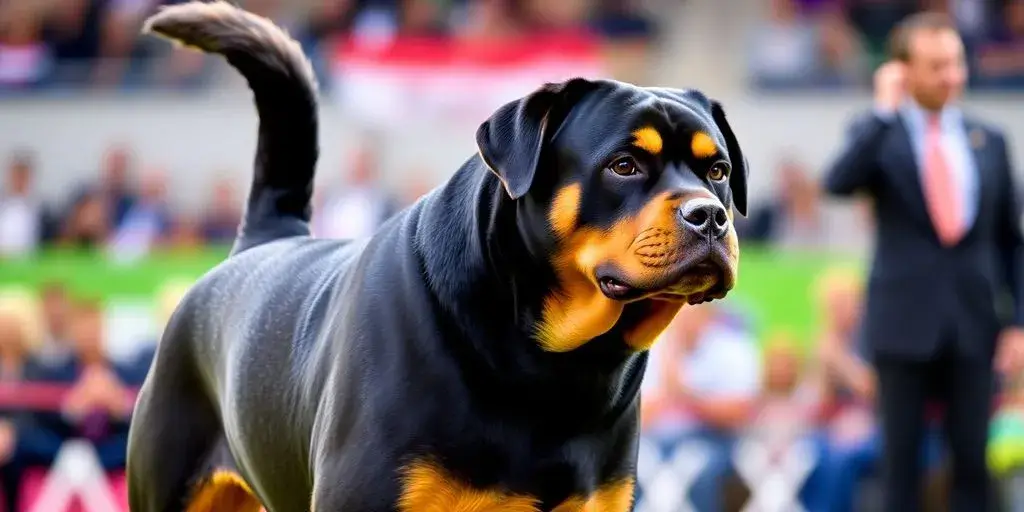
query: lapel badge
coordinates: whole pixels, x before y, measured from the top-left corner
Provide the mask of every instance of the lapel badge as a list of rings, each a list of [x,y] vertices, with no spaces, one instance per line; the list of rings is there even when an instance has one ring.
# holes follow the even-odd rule
[[[970,131],[969,135],[969,139],[971,147],[976,150],[981,149],[986,143],[986,136],[984,130],[979,128],[975,128]]]

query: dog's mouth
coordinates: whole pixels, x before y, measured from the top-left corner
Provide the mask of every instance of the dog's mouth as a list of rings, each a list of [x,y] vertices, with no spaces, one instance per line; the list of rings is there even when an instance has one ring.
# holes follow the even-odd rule
[[[727,256],[723,252],[712,249],[700,257],[690,258],[674,266],[661,276],[649,283],[642,284],[630,278],[613,266],[599,267],[596,274],[596,282],[602,293],[610,299],[629,302],[645,299],[685,302],[692,305],[724,298],[734,285],[735,271]]]

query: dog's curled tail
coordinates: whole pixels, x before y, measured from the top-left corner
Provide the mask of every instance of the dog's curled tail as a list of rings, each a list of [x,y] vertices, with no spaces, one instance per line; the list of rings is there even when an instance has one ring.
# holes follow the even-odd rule
[[[143,29],[204,52],[221,54],[247,81],[253,93],[260,122],[255,163],[255,172],[246,210],[232,254],[271,240],[292,236],[308,236],[314,171],[319,152],[318,139],[317,85],[313,69],[298,43],[272,22],[221,0],[207,2],[197,1],[165,7],[148,19]]]

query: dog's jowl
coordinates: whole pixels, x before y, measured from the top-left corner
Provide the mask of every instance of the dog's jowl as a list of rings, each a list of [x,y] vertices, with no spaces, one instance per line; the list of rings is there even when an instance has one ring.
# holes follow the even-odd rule
[[[632,506],[636,465],[640,384],[652,343],[681,307],[724,297],[735,284],[739,254],[732,211],[745,211],[747,166],[721,105],[697,91],[638,87],[616,81],[576,79],[546,86],[497,110],[476,132],[477,150],[447,182],[386,223],[370,240],[314,240],[309,231],[310,199],[318,146],[317,90],[312,69],[296,43],[273,24],[223,1],[185,3],[165,8],[147,23],[148,30],[198,49],[223,55],[250,83],[260,121],[254,173],[246,214],[231,256],[196,283],[169,322],[137,405],[129,443],[130,506],[134,512],[201,511],[229,504],[245,511],[261,504],[268,512],[491,511],[624,512]]]

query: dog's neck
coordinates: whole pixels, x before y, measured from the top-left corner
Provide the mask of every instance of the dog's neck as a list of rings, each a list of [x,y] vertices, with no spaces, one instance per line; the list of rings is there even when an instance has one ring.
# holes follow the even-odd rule
[[[544,295],[549,291],[551,270],[531,256],[517,225],[517,204],[508,199],[500,181],[472,159],[457,171],[447,184],[436,190],[422,202],[415,243],[432,293],[437,297],[438,309],[463,336],[448,340],[456,357],[462,358],[460,369],[472,373],[467,379],[484,379],[501,389],[503,407],[511,407],[510,401],[521,402],[523,407],[538,408],[537,401],[550,402],[538,407],[572,411],[580,418],[617,417],[634,404],[647,355],[629,351],[614,330],[571,353],[549,353],[542,350],[534,337],[534,330]]]

